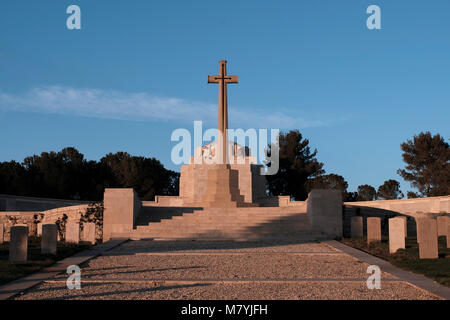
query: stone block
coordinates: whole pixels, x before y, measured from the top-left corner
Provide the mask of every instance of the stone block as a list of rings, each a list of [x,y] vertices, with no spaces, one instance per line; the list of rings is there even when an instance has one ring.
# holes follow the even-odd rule
[[[368,217],[367,220],[367,243],[369,244],[373,242],[381,242],[381,219],[377,217]]]
[[[28,225],[15,225],[11,227],[10,235],[9,252],[9,260],[12,262],[27,262],[28,240]]]
[[[450,219],[448,219],[447,222],[447,227],[446,240],[447,248],[450,248]]]
[[[78,244],[80,239],[80,224],[77,222],[70,222],[66,223],[66,234],[65,241],[68,243],[73,243]]]
[[[396,253],[398,249],[405,249],[405,220],[400,217],[395,217],[397,218],[393,218],[389,219],[389,250],[391,254]]]
[[[419,234],[418,237],[420,239],[419,246],[419,255],[420,259],[434,259],[438,258],[438,242],[437,227],[437,223],[436,219],[426,218],[419,218],[418,221],[419,228],[418,229]]]
[[[95,244],[96,240],[96,227],[95,223],[83,223],[83,229],[81,237],[81,241],[86,242],[88,242],[92,244]]]
[[[104,208],[103,241],[106,241],[110,240],[112,235],[129,234],[134,228],[140,209],[141,203],[137,195],[132,188],[106,188],[104,194]]]
[[[5,233],[4,229],[4,225],[2,224],[0,224],[0,243],[1,245],[4,241],[4,233]]]
[[[354,238],[362,238],[363,236],[363,217],[359,216],[353,216],[355,217],[351,217],[351,237]]]
[[[38,237],[42,236],[42,228],[43,224],[42,223],[38,223],[37,226],[37,235]]]
[[[406,216],[397,216],[396,218],[402,219],[402,220],[404,224],[404,233],[406,239],[408,232],[408,230],[407,223],[408,225],[407,218]]]
[[[437,219],[437,228],[438,236],[446,236],[447,230],[446,231],[447,227],[448,222],[447,222],[450,218],[446,216],[438,216]]]
[[[342,237],[343,232],[342,217],[342,194],[340,190],[335,190],[315,189],[309,193],[307,201],[307,215],[314,230],[328,235],[332,237]]]
[[[55,224],[43,224],[42,227],[41,251],[42,254],[51,254],[56,255],[57,251],[57,225]]]

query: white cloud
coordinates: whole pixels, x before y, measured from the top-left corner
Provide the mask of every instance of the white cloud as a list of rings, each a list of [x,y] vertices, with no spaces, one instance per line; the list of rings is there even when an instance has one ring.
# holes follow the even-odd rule
[[[12,94],[0,92],[0,110],[61,114],[123,120],[144,121],[174,121],[186,123],[195,120],[203,120],[206,124],[215,126],[217,119],[217,105],[210,103],[190,101],[178,98],[153,96],[146,93],[131,93],[108,90],[90,89],[79,89],[61,86],[45,86],[34,88],[22,94]],[[324,125],[323,121],[309,121],[299,117],[295,117],[280,111],[272,113],[257,112],[253,110],[232,107],[230,113],[230,127],[278,128],[282,129],[289,128],[301,128]]]

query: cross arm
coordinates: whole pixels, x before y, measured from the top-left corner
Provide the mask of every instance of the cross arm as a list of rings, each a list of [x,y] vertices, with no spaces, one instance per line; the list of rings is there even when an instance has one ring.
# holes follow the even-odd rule
[[[220,79],[220,76],[209,75],[208,78],[208,83],[219,83]]]
[[[238,83],[238,76],[233,76],[229,75],[231,76],[226,76],[225,78],[225,82],[228,83]]]

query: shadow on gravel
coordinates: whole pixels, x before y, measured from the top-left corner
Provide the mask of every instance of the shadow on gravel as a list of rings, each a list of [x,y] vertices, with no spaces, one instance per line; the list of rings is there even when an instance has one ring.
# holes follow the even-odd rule
[[[116,295],[135,293],[143,294],[148,293],[150,294],[154,292],[161,291],[176,289],[180,289],[211,286],[211,284],[196,284],[182,285],[160,286],[150,287],[131,290],[119,290],[102,292],[92,293],[87,293],[83,294],[83,284],[82,285],[82,289],[78,290],[69,290],[64,286],[53,288],[34,290],[34,292],[39,291],[44,295],[48,295],[49,293],[53,292],[53,296],[58,290],[64,290],[63,295],[56,297],[46,298],[46,300],[58,300],[81,299],[85,299],[94,298],[98,300],[99,297],[104,297],[107,299],[111,299],[111,296]],[[91,283],[88,285],[84,285],[92,288],[94,286],[101,287],[99,286],[111,285],[107,283]],[[145,295],[141,296],[145,299]],[[152,284],[148,284],[149,286]]]
[[[182,240],[176,241],[163,241],[143,240],[129,241],[114,249],[103,254],[103,256],[109,256],[132,255],[136,253],[145,253],[162,252],[181,251],[204,250],[210,250],[245,249],[250,249],[281,246],[303,244],[309,244],[320,243],[320,240],[283,239],[275,239],[273,240],[265,240],[238,242],[240,241],[186,241]]]

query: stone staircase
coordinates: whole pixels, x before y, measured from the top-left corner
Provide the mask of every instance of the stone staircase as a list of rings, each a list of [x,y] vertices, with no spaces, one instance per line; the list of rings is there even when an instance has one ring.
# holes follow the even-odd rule
[[[143,206],[141,210],[135,228],[129,236],[133,239],[152,238],[156,240],[252,240],[286,238],[309,239],[327,238],[313,231],[306,213],[299,208],[293,207],[250,207],[228,208],[216,208],[148,207]]]

